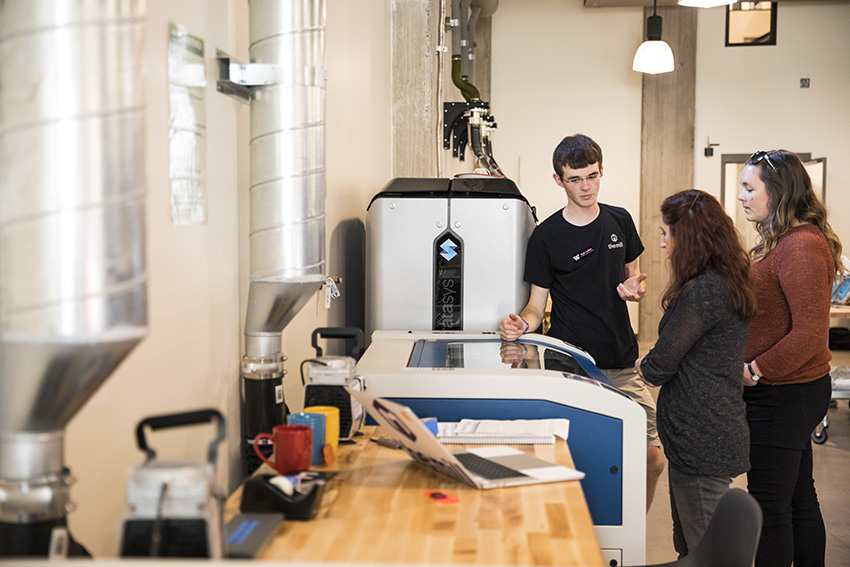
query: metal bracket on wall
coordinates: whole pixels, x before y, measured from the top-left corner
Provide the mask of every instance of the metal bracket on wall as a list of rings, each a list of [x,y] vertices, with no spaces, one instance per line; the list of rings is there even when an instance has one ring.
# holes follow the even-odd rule
[[[478,108],[489,109],[489,103],[479,101],[477,102],[452,102],[444,103],[443,116],[443,145],[444,149],[452,148],[454,157],[458,158],[460,161],[464,161],[465,148],[468,141],[468,132],[467,128],[469,120],[468,111],[473,108]]]
[[[217,91],[236,98],[242,102],[249,103],[252,87],[273,85],[281,83],[281,70],[279,65],[255,63],[251,64],[242,64],[233,60],[227,53],[217,49],[216,53],[219,75],[217,82]]]

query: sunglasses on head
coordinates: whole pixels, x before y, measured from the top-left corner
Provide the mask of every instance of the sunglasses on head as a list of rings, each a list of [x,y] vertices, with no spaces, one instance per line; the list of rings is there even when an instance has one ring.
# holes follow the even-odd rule
[[[764,151],[757,151],[749,158],[748,162],[752,164],[756,164],[764,160],[770,167],[775,173],[780,174],[776,166],[771,159],[768,152]]]

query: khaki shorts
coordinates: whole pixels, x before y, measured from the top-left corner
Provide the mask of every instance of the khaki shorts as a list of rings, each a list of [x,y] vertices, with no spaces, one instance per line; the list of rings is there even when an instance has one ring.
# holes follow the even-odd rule
[[[646,414],[647,420],[647,446],[654,447],[661,447],[661,443],[657,433],[656,420],[656,407],[655,402],[647,387],[639,378],[634,368],[619,369],[600,369],[613,384],[626,395],[642,406]]]

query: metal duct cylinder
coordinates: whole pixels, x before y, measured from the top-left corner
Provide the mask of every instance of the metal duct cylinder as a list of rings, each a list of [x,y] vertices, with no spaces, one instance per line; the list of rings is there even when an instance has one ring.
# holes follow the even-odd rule
[[[321,285],[325,277],[325,156],[324,149],[325,99],[325,72],[323,65],[325,8],[322,0],[281,1],[277,0],[250,0],[250,58],[252,64],[266,64],[275,66],[277,81],[273,84],[254,88],[251,101],[251,157],[250,220],[251,285],[246,334],[281,331],[307,300]]]
[[[285,407],[282,393],[283,361],[281,342],[281,331],[325,281],[325,154],[324,150],[325,96],[324,42],[325,6],[323,0],[251,0],[249,4],[250,62],[273,79],[253,88],[251,97],[250,286],[245,333],[245,355],[242,362],[245,405],[245,451],[248,472],[256,463],[250,446],[258,430],[268,431],[281,421]],[[269,395],[274,397],[269,408]]]
[[[0,0],[0,464],[0,523],[39,522],[65,516],[69,475],[62,465],[62,429],[146,333],[147,311],[144,247],[144,201],[142,47],[144,16],[144,0],[40,0]],[[32,494],[32,486],[46,487],[51,496]]]

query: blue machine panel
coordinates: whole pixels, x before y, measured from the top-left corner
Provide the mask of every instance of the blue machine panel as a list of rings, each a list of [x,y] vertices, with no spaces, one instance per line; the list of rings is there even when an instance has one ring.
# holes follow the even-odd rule
[[[463,399],[441,398],[387,398],[393,401],[410,407],[418,416],[436,417],[439,421],[454,422],[463,419],[532,419],[565,418],[570,419],[569,447],[576,468],[586,474],[581,483],[594,525],[601,526],[622,526],[622,507],[623,491],[622,474],[623,458],[622,451],[623,439],[622,420],[544,400],[518,399]]]

